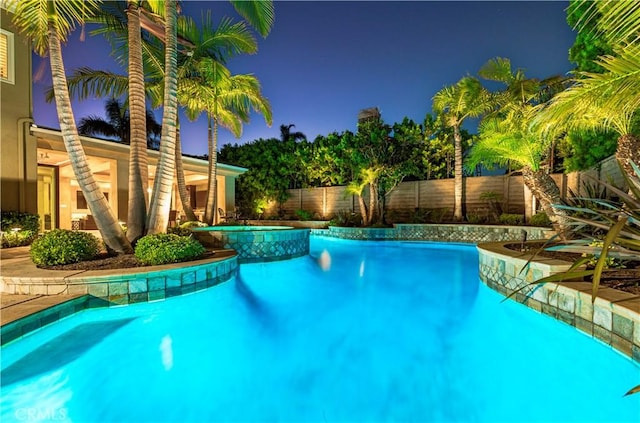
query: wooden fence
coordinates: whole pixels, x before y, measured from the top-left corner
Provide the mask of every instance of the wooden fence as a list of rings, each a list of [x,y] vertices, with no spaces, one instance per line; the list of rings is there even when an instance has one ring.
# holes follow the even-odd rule
[[[464,194],[463,198],[467,215],[472,214],[484,217],[489,211],[489,203],[481,198],[482,194],[490,192],[495,193],[505,213],[521,214],[529,218],[537,209],[536,202],[529,190],[524,186],[522,176],[498,176],[464,177]],[[451,217],[454,209],[454,179],[448,179],[401,182],[386,198],[386,212],[403,220],[414,213],[416,209],[440,210],[446,217]],[[296,189],[289,190],[290,198],[281,205],[272,202],[265,212],[265,216],[274,216],[279,215],[294,216],[299,209],[312,214],[317,219],[329,219],[341,211],[359,213],[358,197],[347,193],[344,186],[318,188]],[[559,186],[563,199],[571,192],[584,193],[583,183],[592,180],[585,175],[593,178],[616,182],[616,186],[622,186],[623,180],[614,158],[609,158],[601,163],[598,167],[587,171],[551,175]]]

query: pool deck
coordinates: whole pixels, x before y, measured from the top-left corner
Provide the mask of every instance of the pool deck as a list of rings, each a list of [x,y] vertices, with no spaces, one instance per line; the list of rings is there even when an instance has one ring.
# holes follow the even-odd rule
[[[49,296],[39,295],[5,294],[3,292],[0,296],[0,327],[6,324],[56,305],[81,296],[81,295],[72,296],[62,295]],[[5,249],[0,250],[0,274],[7,275],[20,275],[26,277],[37,277],[41,276],[46,272],[50,276],[48,272],[37,268],[31,261],[29,257],[29,247],[15,247],[17,248]]]
[[[4,326],[12,322],[69,301],[86,296],[86,294],[58,295],[33,295],[0,293],[0,326]],[[68,278],[77,275],[83,271],[73,270],[68,271],[60,270],[49,270],[37,268],[29,256],[29,246],[6,249],[0,249],[0,275],[6,277],[32,279],[56,279],[63,283]],[[108,270],[91,271],[91,275],[108,276],[117,276],[123,274],[122,270],[114,269]],[[236,253],[229,250],[216,251],[216,260],[221,260],[232,256]],[[162,266],[172,268],[185,267],[183,263]],[[146,271],[152,271],[154,266],[140,268]]]

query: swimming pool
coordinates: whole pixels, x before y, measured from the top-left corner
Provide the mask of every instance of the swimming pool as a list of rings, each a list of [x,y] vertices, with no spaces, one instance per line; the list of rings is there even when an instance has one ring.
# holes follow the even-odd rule
[[[34,420],[117,422],[293,421],[297,422],[394,421],[519,421],[638,421],[640,395],[621,396],[640,381],[640,367],[610,348],[549,317],[508,300],[479,283],[476,248],[451,244],[343,241],[312,236],[310,256],[279,262],[241,265],[238,278],[205,291],[164,301],[103,310],[88,310],[2,348],[2,422]]]

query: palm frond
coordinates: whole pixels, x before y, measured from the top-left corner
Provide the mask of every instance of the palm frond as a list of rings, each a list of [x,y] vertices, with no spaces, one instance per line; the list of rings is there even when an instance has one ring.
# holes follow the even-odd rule
[[[48,0],[21,0],[9,2],[8,6],[15,6],[15,11],[13,22],[20,32],[24,34],[31,40],[34,51],[43,57],[48,51],[48,34],[49,24],[54,29],[61,42],[66,42],[71,31],[75,29],[76,25],[82,24],[98,13],[100,2],[96,0],[68,0],[64,1]]]
[[[597,24],[599,31],[612,45],[619,45],[638,46],[640,39],[640,3],[633,0],[601,0],[597,2],[593,2],[598,6],[594,9],[600,14]]]
[[[81,119],[78,123],[78,131],[80,134],[89,136],[102,135],[108,137],[116,137],[120,138],[120,134],[116,127],[114,127],[111,123],[100,117],[95,115],[91,115]]]
[[[514,78],[511,68],[511,61],[507,58],[496,57],[496,58],[491,59],[482,66],[478,73],[483,79],[500,82],[508,86],[513,82]]]
[[[615,129],[619,135],[630,133],[632,119],[636,111],[640,106],[640,47],[634,47],[620,52],[619,56],[610,56],[602,57],[596,62],[606,70],[603,74],[583,72],[578,73],[574,85],[554,97],[535,120],[536,124],[543,127],[548,131],[560,128],[565,131],[580,129]]]
[[[253,1],[237,0],[231,0],[231,2],[238,13],[265,38],[268,35],[273,25],[275,18],[273,2],[269,0]]]
[[[120,97],[128,93],[128,77],[124,75],[120,75],[112,72],[92,69],[87,67],[82,67],[75,70],[67,79],[70,95],[75,96],[79,99],[85,99],[93,96],[102,97]],[[50,102],[54,100],[53,88],[49,88],[45,94],[46,101]]]

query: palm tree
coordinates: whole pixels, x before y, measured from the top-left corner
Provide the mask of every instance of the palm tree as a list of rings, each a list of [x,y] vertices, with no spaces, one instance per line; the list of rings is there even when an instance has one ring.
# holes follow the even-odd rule
[[[378,184],[378,181],[383,171],[382,167],[375,166],[360,170],[359,179],[353,181],[348,184],[345,191],[358,197],[359,207],[363,222],[363,226],[369,226],[374,220],[378,194],[377,188]],[[369,188],[369,206],[367,206],[364,200],[364,192],[367,185]]]
[[[604,73],[575,72],[574,85],[555,97],[536,119],[536,124],[552,136],[568,131],[579,129],[611,129],[617,132],[619,136],[617,144],[616,157],[630,177],[636,177],[631,162],[640,163],[640,139],[634,132],[633,122],[640,105],[640,41],[637,36],[640,29],[640,22],[637,18],[640,13],[640,2],[604,0],[590,4],[588,16],[577,25],[585,25],[592,19],[598,16],[597,26],[613,48],[614,54],[600,57],[595,63],[604,69]]]
[[[222,61],[228,55],[257,52],[257,43],[243,21],[234,23],[230,18],[225,18],[215,27],[209,11],[203,18],[202,26],[198,27],[190,17],[179,17],[178,26],[178,34],[183,45],[189,46],[188,54],[180,54],[178,68],[178,92],[188,91],[190,95],[182,95],[181,105],[197,100],[198,93],[191,93],[192,86],[201,76],[197,67],[202,58],[216,58]],[[124,76],[88,68],[79,68],[69,80],[70,91],[82,99],[91,94],[101,96],[106,95],[119,96],[126,95],[128,91],[128,78]],[[145,80],[145,91],[153,106],[162,106],[164,73],[163,62],[163,44],[156,38],[146,37],[144,45],[144,59],[146,71]],[[107,10],[106,27],[93,33],[103,33],[116,41],[114,48],[120,49],[124,42],[120,34],[127,23],[121,7],[112,7]],[[190,207],[183,170],[181,164],[181,152],[179,132],[179,123],[177,123],[176,142],[176,172],[178,191],[187,219],[197,220]],[[220,64],[219,69],[225,68]]]
[[[79,121],[78,130],[81,135],[93,136],[100,135],[108,137],[114,137],[126,144],[130,144],[131,139],[130,134],[130,121],[129,112],[119,100],[115,99],[110,99],[105,102],[106,120],[100,116],[92,115],[83,118]],[[158,142],[158,138],[161,132],[161,126],[157,122],[152,112],[149,110],[146,111],[146,127],[147,131],[146,142],[146,148],[157,148]]]
[[[96,1],[77,2],[73,1],[55,0],[44,2],[36,0],[22,0],[14,4],[15,8],[14,23],[21,32],[31,39],[35,52],[41,56],[49,54],[56,105],[65,147],[68,153],[74,174],[83,193],[107,248],[118,253],[131,253],[132,248],[101,190],[98,186],[88,166],[86,157],[77,129],[68,90],[60,42],[66,41],[68,35],[77,23],[83,23],[88,16],[96,13],[100,4]]]
[[[127,223],[128,227],[127,236],[130,241],[135,241],[146,233],[148,194],[148,165],[147,146],[143,142],[143,136],[148,132],[147,119],[142,116],[146,111],[144,76],[144,71],[142,57],[142,47],[141,24],[140,20],[141,12],[140,2],[136,0],[128,0],[127,5],[128,64],[128,81],[129,95],[131,144],[129,162],[129,190]]]
[[[228,129],[237,137],[241,136],[243,123],[248,122],[252,110],[264,115],[266,123],[270,125],[272,120],[269,102],[262,96],[259,81],[252,75],[233,75],[215,59],[205,57],[200,60],[196,77],[182,81],[182,88],[180,92],[180,101],[185,107],[187,114],[191,119],[195,119],[203,111],[207,113],[208,125],[208,139],[209,181],[208,185],[204,221],[209,224],[213,224],[216,210],[217,152],[218,128],[222,126]]]
[[[299,140],[303,140],[306,139],[306,135],[303,133],[298,131],[292,132],[291,128],[296,126],[293,123],[288,125],[280,125],[280,138],[284,143],[289,142],[295,142]]]
[[[454,184],[454,219],[460,222],[463,218],[463,160],[461,126],[467,118],[477,117],[490,110],[491,106],[489,92],[485,89],[477,78],[469,76],[463,78],[454,85],[443,88],[433,98],[433,111],[443,115],[443,120],[448,127],[453,128],[454,134],[454,153],[455,157]]]
[[[168,0],[165,4],[166,13],[165,34],[165,80],[164,97],[163,135],[161,141],[160,160],[157,168],[148,224],[149,232],[153,233],[165,231],[169,212],[171,192],[175,165],[175,128],[177,116],[177,70],[176,63],[177,59],[176,38],[176,4]],[[238,13],[264,36],[268,34],[273,23],[273,1],[231,1]],[[171,124],[171,130],[167,127]]]
[[[100,13],[94,21],[103,25],[92,34],[103,34],[111,40],[115,51],[120,51],[121,57],[125,55],[121,50],[127,46],[127,52],[128,78],[119,82],[128,88],[130,113],[133,118],[130,122],[131,145],[129,157],[129,198],[128,202],[127,235],[130,241],[135,241],[146,233],[146,227],[148,196],[148,161],[146,136],[146,113],[144,75],[142,55],[142,27],[150,33],[161,36],[161,26],[146,15],[153,12],[158,12],[158,2],[150,1],[128,0],[124,2],[111,1],[104,3]],[[126,34],[119,44],[113,41],[118,39],[118,34]],[[148,12],[145,8],[153,7],[152,12]]]
[[[640,45],[640,38],[638,38],[638,29],[640,14],[640,6],[637,1],[629,0],[600,0],[596,2],[584,1],[587,4],[586,11],[582,19],[577,22],[577,26],[584,27],[588,27],[591,22],[596,21],[596,26],[599,30],[599,35],[614,47],[623,45],[632,46],[636,46]]]
[[[555,182],[543,167],[543,157],[547,150],[547,145],[541,142],[539,135],[530,129],[530,123],[536,112],[535,108],[530,105],[519,110],[513,109],[503,118],[491,118],[483,120],[479,126],[479,138],[472,148],[467,161],[467,165],[470,170],[481,163],[490,168],[496,165],[502,167],[519,167],[522,173],[524,183],[540,202],[543,209],[551,221],[555,223],[561,233],[566,225],[563,212],[552,207],[561,203],[560,190]]]
[[[238,54],[251,54],[257,52],[257,42],[244,22],[234,22],[228,18],[224,18],[217,27],[213,24],[210,11],[203,17],[202,24],[198,27],[192,19],[186,17],[180,21],[179,34],[193,46],[187,55],[182,55],[179,68],[178,100],[191,120],[195,120],[202,111],[211,110],[212,104],[222,110],[225,106],[219,102],[233,102],[226,107],[234,108],[239,117],[231,116],[222,112],[224,124],[238,137],[242,134],[242,123],[249,120],[249,110],[238,109],[239,105],[244,105],[243,100],[236,98],[240,76],[232,77],[224,65],[227,57]],[[204,220],[213,225],[216,208],[215,201],[217,169],[217,125],[219,117],[214,118],[212,124],[211,113],[208,113],[208,143],[209,177]],[[177,161],[176,168],[178,192],[188,220],[195,220],[195,216],[187,200],[188,196],[180,160]],[[251,81],[258,89],[247,93],[260,98],[259,102],[266,102],[259,93],[259,84],[255,78],[250,76]],[[178,136],[176,153],[180,152],[180,140]],[[263,106],[257,105],[256,111]],[[268,120],[270,125],[270,108]]]
[[[495,165],[520,167],[523,175],[523,181],[540,202],[543,209],[560,234],[564,233],[568,224],[564,210],[558,209],[553,206],[561,203],[560,190],[545,168],[543,158],[548,149],[549,143],[533,128],[531,124],[539,109],[538,101],[543,97],[550,96],[557,82],[555,77],[543,82],[533,79],[527,79],[520,68],[513,73],[509,59],[498,58],[488,61],[478,73],[485,79],[501,82],[505,85],[505,89],[492,95],[496,110],[485,117],[479,126],[479,140],[472,148],[468,160],[468,167],[473,168],[481,163],[489,167]]]
[[[153,193],[150,204],[147,225],[148,233],[162,233],[166,231],[171,203],[171,197],[175,168],[175,151],[177,116],[177,25],[177,6],[175,1],[167,0],[165,4],[165,31],[164,92],[162,130],[158,164],[155,173]]]

